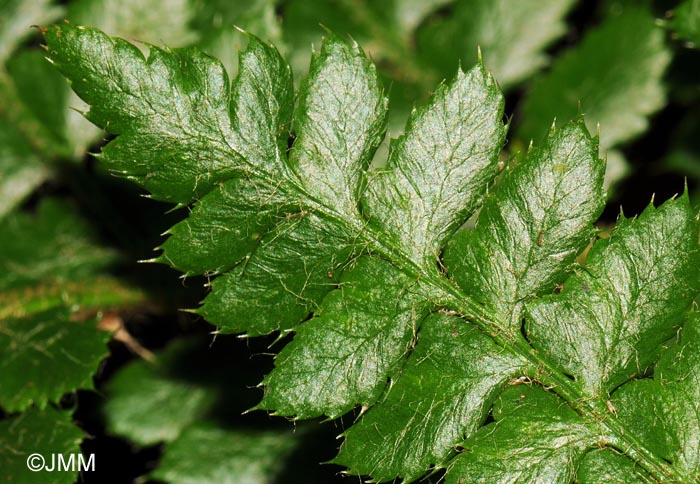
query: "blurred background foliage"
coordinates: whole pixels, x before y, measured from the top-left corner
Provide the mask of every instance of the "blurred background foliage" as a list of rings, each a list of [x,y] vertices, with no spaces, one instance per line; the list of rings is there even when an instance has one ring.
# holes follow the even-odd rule
[[[700,0],[669,1],[599,0],[246,0],[0,0],[0,478],[14,482],[144,482],[201,483],[350,482],[337,466],[317,464],[333,457],[345,422],[292,424],[257,412],[241,415],[261,397],[255,387],[272,364],[268,346],[284,344],[284,339],[241,340],[230,336],[210,336],[211,326],[180,309],[197,306],[205,280],[184,279],[165,267],[135,262],[153,257],[152,248],[162,243],[161,233],[184,215],[143,197],[130,183],[110,176],[93,156],[107,140],[106,135],[83,118],[86,107],[44,57],[39,32],[29,26],[65,21],[92,26],[137,43],[147,54],[149,44],[175,47],[196,46],[222,61],[232,79],[236,74],[238,53],[248,42],[237,26],[275,44],[291,64],[297,84],[304,77],[314,45],[317,49],[326,30],[356,40],[379,67],[391,104],[388,139],[377,152],[376,164],[386,158],[389,138],[399,135],[412,108],[426,101],[438,84],[453,77],[460,65],[468,68],[481,56],[507,95],[506,109],[511,128],[503,159],[517,159],[532,141],[537,144],[555,120],[559,124],[582,114],[590,130],[600,132],[601,156],[607,157],[610,201],[599,225],[612,224],[623,205],[628,216],[638,213],[655,196],[664,200],[688,187],[697,201],[700,173]],[[74,452],[96,453],[98,471],[81,475],[27,473],[24,460],[31,451]],[[33,442],[19,437],[28,433],[36,437]]]

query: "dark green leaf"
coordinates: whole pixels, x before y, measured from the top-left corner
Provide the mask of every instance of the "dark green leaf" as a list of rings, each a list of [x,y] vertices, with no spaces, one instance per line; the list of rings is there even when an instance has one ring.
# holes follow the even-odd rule
[[[72,455],[77,460],[83,435],[82,431],[71,421],[71,413],[49,407],[43,410],[32,409],[20,415],[0,421],[0,473],[4,481],[14,484],[73,484],[77,477],[77,472],[61,471],[30,471],[26,460],[33,454],[39,454],[43,456],[45,464],[52,467],[52,459],[58,459],[57,454],[69,460]],[[37,466],[41,461],[33,461]],[[87,456],[84,462],[89,462]]]
[[[602,483],[611,484],[650,484],[654,482],[638,468],[632,460],[621,454],[609,449],[602,449],[589,451],[580,462],[576,478],[576,482],[582,484],[598,484]]]
[[[621,419],[642,441],[647,447],[670,461],[684,482],[694,482],[700,474],[700,449],[698,444],[700,434],[700,316],[695,312],[681,331],[681,340],[670,348],[663,356],[656,367],[653,380],[642,380],[634,381],[620,388],[613,396],[613,402],[617,407]]]
[[[258,156],[268,154],[279,146],[277,141],[285,131],[285,113],[289,111],[291,82],[289,71],[274,50],[255,41],[252,52],[262,51],[267,58],[253,61],[250,73],[241,68],[235,89],[230,90],[227,76],[220,63],[196,50],[164,50],[153,47],[147,60],[135,46],[119,39],[111,39],[99,31],[79,27],[61,26],[50,29],[46,35],[52,61],[69,77],[76,92],[92,106],[88,119],[120,136],[103,150],[102,159],[114,170],[146,187],[155,198],[184,203],[207,193],[219,182],[228,178],[244,175],[247,171],[264,169]],[[235,119],[268,127],[270,131],[259,132],[239,131],[238,122],[231,119],[231,111],[237,115]],[[268,108],[251,110],[249,103],[252,99],[263,100]],[[256,133],[256,142],[266,141],[275,143],[259,146],[248,142],[248,135]],[[80,64],[78,59],[90,59],[89,64]],[[115,77],[104,77],[103,72],[113,72]],[[177,100],[177,108],[173,111],[172,100]],[[163,83],[161,78],[169,78],[173,82]],[[258,70],[261,62],[265,67],[264,71]],[[263,78],[256,77],[261,72],[267,75]]]
[[[2,236],[2,244],[0,248],[0,289],[5,290],[19,288],[54,281],[74,281],[86,278],[114,264],[117,257],[114,252],[97,244],[92,228],[73,211],[66,203],[51,199],[46,199],[39,204],[36,214],[17,212],[0,221],[0,232]]]
[[[100,361],[109,353],[106,344],[111,335],[98,329],[94,320],[78,322],[69,320],[70,312],[62,308],[56,308],[24,318],[10,318],[0,320],[0,407],[9,412],[25,410],[33,404],[43,409],[49,402],[58,402],[63,394],[79,389],[93,389],[92,377],[97,372]]]
[[[421,287],[387,263],[377,259],[363,257],[349,270],[344,272],[339,282],[340,288],[327,296],[316,313],[317,317],[298,328],[293,342],[286,346],[276,359],[276,369],[264,380],[265,396],[258,407],[273,410],[278,414],[307,418],[324,414],[333,417],[339,416],[358,405],[368,406],[374,403],[386,384],[388,377],[397,373],[399,364],[411,348],[419,322],[425,315],[428,309],[421,297]]]
[[[448,469],[446,484],[462,484],[466,483],[483,484],[528,483],[571,484],[576,473],[577,463],[586,448],[590,446],[597,436],[577,418],[563,419],[547,416],[548,408],[540,408],[540,417],[535,419],[528,418],[511,417],[485,427],[462,445],[465,449]]]
[[[264,237],[256,251],[232,271],[214,280],[211,292],[198,312],[213,324],[219,326],[219,331],[224,333],[243,332],[253,336],[292,328],[313,311],[328,292],[333,289],[339,274],[353,251],[353,246],[344,234],[342,225],[327,222],[313,214],[302,212],[291,216]]]
[[[499,154],[504,142],[503,95],[481,64],[438,88],[429,103],[412,114],[406,134],[393,143],[387,164],[366,172],[385,128],[386,104],[376,71],[356,44],[345,43],[331,35],[320,49],[302,86],[292,128],[296,135],[291,150],[287,150],[292,94],[290,71],[274,49],[252,39],[231,89],[219,63],[195,51],[152,50],[147,61],[134,46],[86,28],[61,26],[48,29],[49,54],[92,106],[90,118],[117,135],[102,156],[163,199],[183,204],[196,201],[190,218],[173,228],[162,258],[189,273],[219,274],[199,312],[223,332],[264,333],[293,330],[297,333],[266,380],[263,408],[294,417],[337,415],[362,404],[360,418],[348,431],[337,461],[374,480],[414,479],[433,468],[449,468],[448,482],[572,482],[582,459],[594,448],[612,447],[626,454],[659,482],[683,482],[687,471],[668,466],[666,447],[647,445],[619,419],[608,393],[654,363],[664,342],[672,337],[697,294],[698,227],[686,196],[645,211],[635,222],[622,218],[609,240],[596,242],[583,268],[573,262],[593,233],[591,224],[602,208],[602,167],[595,142],[581,122],[557,130],[499,178]],[[622,20],[616,17],[591,35],[571,57],[588,66],[592,45],[606,62],[628,48],[631,63],[606,69],[606,96],[629,90],[647,103],[610,130],[616,143],[639,132],[639,121],[656,108],[661,95],[657,79],[667,63],[665,47],[647,13],[635,9]],[[126,398],[118,408],[126,432],[142,443],[173,438],[202,411],[196,403],[176,403],[200,385],[165,377],[177,398],[166,397],[179,424],[163,418],[154,430],[128,412],[139,406]],[[481,206],[476,230],[463,229],[440,260],[446,244]],[[596,460],[588,466],[589,477],[612,472]],[[637,32],[643,41],[622,40],[609,47],[616,35]],[[388,27],[382,41],[401,47]],[[378,23],[356,16],[350,20],[369,28]],[[605,462],[627,472],[630,466],[604,457]],[[614,97],[615,113],[630,97]],[[379,19],[397,18],[387,11]]]
[[[527,363],[515,355],[499,349],[492,341],[466,322],[458,318],[444,315],[434,315],[423,321],[416,349],[409,358],[401,376],[391,387],[386,397],[371,409],[352,427],[344,433],[346,439],[335,462],[349,467],[351,473],[370,475],[376,481],[390,480],[398,476],[410,481],[419,477],[431,466],[445,467],[454,453],[454,446],[466,435],[470,435],[482,424],[499,389],[527,369]]]

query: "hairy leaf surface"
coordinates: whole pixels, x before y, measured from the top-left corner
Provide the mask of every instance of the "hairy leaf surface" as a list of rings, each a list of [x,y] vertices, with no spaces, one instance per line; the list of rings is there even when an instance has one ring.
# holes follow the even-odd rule
[[[434,469],[447,468],[447,482],[569,482],[614,474],[684,483],[686,469],[667,465],[668,452],[617,418],[609,393],[653,366],[665,343],[684,322],[698,289],[698,226],[686,194],[645,212],[636,219],[621,219],[609,240],[596,241],[583,266],[574,262],[595,234],[593,225],[604,204],[603,171],[596,142],[580,119],[551,130],[543,141],[508,165],[498,159],[506,137],[503,94],[481,63],[439,86],[426,104],[413,111],[403,136],[392,142],[387,163],[368,168],[385,130],[387,105],[376,70],[358,46],[330,35],[313,58],[309,75],[302,81],[292,121],[293,88],[289,69],[274,48],[252,37],[231,86],[220,63],[195,51],[152,50],[146,58],[134,46],[87,28],[61,25],[46,31],[51,58],[91,107],[90,119],[117,136],[103,151],[103,160],[162,199],[191,207],[191,215],[171,230],[160,259],[187,273],[215,276],[208,296],[197,311],[221,331],[255,335],[294,332],[294,337],[275,360],[275,369],[263,380],[264,396],[257,408],[292,417],[339,416],[361,405],[358,421],[342,433],[345,438],[336,462],[375,481],[414,480]],[[636,13],[616,22],[647,37],[633,55],[667,62],[665,51],[646,14]],[[610,131],[615,143],[632,135],[643,111]],[[656,101],[661,65],[638,90]],[[606,25],[581,50],[609,42],[613,27]],[[629,87],[623,79],[614,78],[610,92]],[[475,227],[464,225],[479,210]],[[627,455],[620,461],[610,448]],[[533,387],[515,394],[526,383]]]
[[[574,376],[589,397],[602,397],[634,374],[641,374],[654,359],[659,346],[674,335],[692,301],[688,296],[696,293],[698,281],[695,271],[699,264],[697,247],[698,227],[688,199],[686,194],[657,208],[650,206],[636,219],[625,219],[622,215],[609,239],[598,241],[588,254],[586,266],[565,281],[560,294],[539,299],[529,306],[528,335],[536,348]]]
[[[597,156],[597,144],[588,134],[583,124],[579,123],[551,132],[541,148],[531,150],[523,161],[508,171],[486,200],[480,212],[475,230],[461,230],[448,244],[445,255],[445,266],[463,289],[491,307],[508,326],[509,331],[519,331],[524,303],[527,298],[550,291],[593,235],[593,223],[603,209],[601,183],[605,167]]]

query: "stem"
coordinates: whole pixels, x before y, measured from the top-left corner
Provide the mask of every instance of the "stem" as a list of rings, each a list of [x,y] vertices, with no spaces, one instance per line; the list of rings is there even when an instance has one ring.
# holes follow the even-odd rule
[[[361,235],[367,248],[393,263],[407,274],[431,289],[433,293],[438,295],[440,305],[456,312],[473,323],[483,332],[493,338],[500,347],[508,349],[530,363],[538,373],[538,382],[557,393],[564,400],[583,418],[601,427],[606,440],[606,444],[621,451],[634,460],[657,481],[670,484],[685,482],[668,463],[654,454],[641,444],[632,434],[627,431],[614,414],[608,411],[603,400],[591,398],[582,394],[577,384],[547,360],[539,356],[535,348],[518,332],[506,331],[506,327],[481,305],[475,302],[439,270],[428,271],[409,257],[399,248],[386,243],[385,237],[373,227],[359,220],[349,221],[319,202],[309,199],[311,209],[321,213],[344,226],[349,233],[357,233]]]
[[[599,399],[591,399],[583,395],[576,384],[548,361],[538,356],[536,350],[519,334],[514,335],[493,329],[504,327],[481,306],[476,304],[463,294],[453,285],[446,280],[447,284],[434,279],[430,282],[446,292],[446,305],[472,321],[483,331],[491,336],[499,346],[510,349],[531,363],[538,371],[538,381],[544,386],[552,390],[567,402],[579,415],[588,420],[592,419],[606,430],[605,434],[609,440],[608,444],[629,456],[648,472],[656,481],[667,483],[679,483],[683,482],[672,467],[665,461],[654,454],[645,447],[629,432],[624,427],[614,414],[608,411],[603,401]]]

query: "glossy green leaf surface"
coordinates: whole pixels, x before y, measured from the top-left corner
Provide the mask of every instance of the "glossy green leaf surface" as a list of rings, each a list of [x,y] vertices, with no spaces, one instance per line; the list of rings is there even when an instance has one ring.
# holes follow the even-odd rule
[[[64,456],[66,460],[75,455],[76,462],[80,453],[80,443],[83,439],[83,433],[72,421],[70,412],[48,407],[42,410],[34,408],[20,415],[0,421],[0,466],[4,481],[16,484],[73,484],[77,477],[77,463],[76,472],[64,471],[51,472],[44,470],[35,472],[28,469],[27,461],[31,454],[40,454],[44,459],[43,463],[51,468],[56,468],[58,455]],[[32,460],[37,467],[42,461]]]
[[[69,71],[76,68],[75,59],[89,53],[96,62],[88,72],[81,72],[72,85],[78,94],[93,106],[88,115],[90,120],[122,136],[103,151],[102,158],[115,171],[138,182],[160,199],[184,203],[211,190],[216,183],[233,176],[242,176],[245,170],[259,167],[260,159],[248,158],[236,148],[247,134],[237,129],[231,121],[230,110],[255,116],[250,122],[273,123],[275,136],[284,128],[276,117],[278,107],[284,107],[285,103],[278,104],[277,100],[289,95],[289,72],[280,65],[281,71],[261,81],[252,72],[248,77],[241,68],[238,87],[231,92],[227,76],[221,64],[196,50],[167,51],[153,47],[147,60],[135,46],[119,39],[111,39],[93,30],[61,26],[46,35],[72,48],[55,52],[51,59],[70,77]],[[239,93],[249,90],[274,104],[264,111],[244,112],[250,91],[242,98]],[[178,100],[177,114],[173,118],[169,100]],[[106,79],[101,73],[107,71],[118,73],[115,79]],[[151,151],[143,151],[142,146],[153,146]],[[164,83],[161,78],[172,78],[172,82]],[[167,173],[156,168],[168,167]],[[276,54],[262,47],[264,53]]]
[[[367,474],[379,481],[386,481],[398,476],[410,481],[416,479],[430,466],[445,467],[454,454],[454,446],[462,436],[472,434],[484,420],[495,395],[510,379],[519,375],[526,369],[528,363],[515,355],[501,350],[489,339],[459,318],[435,314],[423,322],[416,348],[407,362],[404,372],[382,401],[375,406],[355,425],[345,432],[345,441],[335,462],[348,466],[352,474]]]
[[[634,381],[622,387],[612,397],[619,407],[619,414],[622,421],[635,430],[645,444],[667,458],[683,479],[688,482],[696,481],[700,471],[700,452],[697,445],[700,435],[700,352],[700,318],[697,313],[693,313],[681,332],[680,339],[663,355],[656,368],[653,380],[642,380]]]
[[[265,378],[265,396],[258,407],[271,410],[279,414],[307,418],[324,414],[334,417],[340,416],[358,405],[368,406],[374,403],[386,384],[388,377],[397,373],[400,363],[410,350],[420,322],[427,312],[429,306],[421,299],[421,287],[387,263],[376,259],[362,257],[351,269],[344,272],[339,282],[340,289],[332,292],[326,297],[316,313],[317,317],[297,329],[293,342],[285,347],[276,359],[276,369]]]
[[[508,331],[519,331],[524,305],[528,297],[552,291],[556,283],[593,236],[593,224],[603,208],[601,182],[605,167],[597,155],[597,145],[580,122],[558,130],[552,130],[541,148],[530,150],[526,158],[506,172],[505,176],[489,194],[481,210],[474,230],[462,230],[450,241],[445,254],[445,264],[449,272],[463,289],[488,305],[508,326]]]
[[[465,450],[455,461],[448,474],[447,483],[456,484],[466,482],[484,484],[500,484],[520,482],[545,482],[555,484],[569,484],[575,475],[577,460],[592,438],[588,428],[575,420],[563,420],[541,417],[535,420],[516,418],[504,419],[500,424],[487,426],[464,444]]]
[[[368,219],[389,237],[394,237],[397,245],[415,261],[420,264],[434,264],[438,256],[439,248],[450,234],[470,215],[479,202],[487,185],[496,175],[498,168],[498,156],[504,141],[506,130],[502,121],[504,105],[503,97],[492,78],[481,65],[465,73],[460,70],[451,85],[441,85],[427,105],[413,112],[408,122],[405,134],[393,142],[386,168],[374,172],[369,180],[364,206]]]
[[[667,448],[646,443],[643,432],[619,420],[609,392],[652,367],[668,341],[683,324],[698,290],[698,227],[687,194],[646,210],[636,219],[621,218],[609,239],[596,241],[584,264],[574,262],[595,234],[593,224],[604,206],[603,170],[597,143],[581,120],[563,124],[509,164],[499,159],[506,137],[503,93],[481,63],[439,86],[428,101],[412,113],[404,134],[392,142],[386,163],[370,164],[385,129],[387,105],[377,72],[358,45],[330,34],[313,58],[308,76],[301,83],[292,120],[293,91],[290,70],[274,48],[252,37],[231,86],[219,62],[196,52],[152,49],[147,58],[129,44],[92,29],[61,25],[46,31],[50,57],[91,106],[90,119],[117,137],[104,148],[102,158],[163,200],[192,205],[190,216],[170,230],[159,259],[188,273],[212,275],[211,290],[197,312],[223,333],[295,335],[275,360],[275,369],[262,381],[263,399],[257,408],[296,418],[337,417],[359,406],[358,420],[343,432],[344,441],[335,462],[374,481],[415,480],[432,470],[447,468],[446,482],[572,482],[580,471],[587,481],[615,472],[667,482],[684,482],[686,470],[669,466]],[[611,25],[648,37],[633,54],[663,64],[640,90],[654,102],[666,52],[647,14],[635,11],[623,20],[612,18],[579,49],[610,42]],[[109,411],[124,424],[123,433],[144,444],[183,435],[184,426],[160,422],[169,434],[138,435],[147,425],[129,411],[139,404],[126,398]],[[181,403],[169,413],[189,424],[198,410]],[[161,406],[177,402],[191,389],[179,388],[179,397],[145,401]],[[615,449],[636,466],[592,451]],[[610,128],[616,143],[633,135]],[[529,119],[552,121],[550,114],[531,113]],[[148,377],[120,380],[124,387]],[[614,89],[630,87],[615,77]],[[474,228],[465,223],[478,211]]]
[[[560,294],[542,298],[528,306],[527,332],[534,346],[542,353],[573,375],[588,396],[601,397],[634,374],[641,374],[654,359],[660,345],[675,334],[697,290],[698,253],[697,248],[698,226],[688,199],[686,195],[657,207],[650,206],[636,219],[620,219],[609,239],[598,241],[588,254],[586,266],[565,281]]]
[[[644,475],[631,459],[612,450],[603,450],[599,449],[589,451],[580,461],[576,479],[582,484],[595,484],[603,482],[611,484],[650,484],[654,482],[648,475]]]

